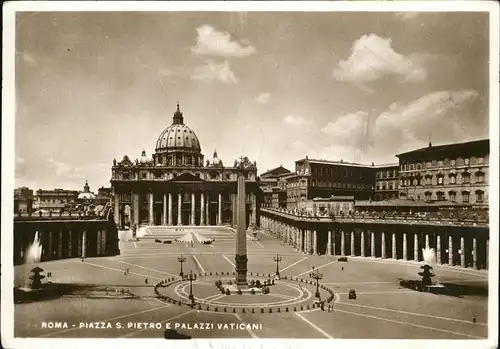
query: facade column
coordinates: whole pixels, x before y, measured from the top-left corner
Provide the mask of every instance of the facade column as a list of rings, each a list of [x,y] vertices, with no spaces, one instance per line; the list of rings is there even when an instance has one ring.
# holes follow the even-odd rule
[[[60,260],[62,258],[63,248],[63,231],[61,230],[59,230],[58,241],[58,250],[57,255]]]
[[[360,244],[361,250],[361,256],[363,257],[367,256],[365,254],[365,238],[364,231],[361,231],[361,240]]]
[[[113,212],[115,224],[116,224],[119,230],[121,228],[120,209],[120,195],[117,193],[115,193],[114,196],[114,212]]]
[[[407,249],[407,232],[403,233],[403,260],[407,261],[408,260]]]
[[[172,197],[172,193],[169,192],[168,195],[168,225],[173,225],[172,219],[173,221],[172,208],[172,201],[173,203]]]
[[[332,232],[330,231],[328,231],[328,236],[326,252],[327,255],[332,255],[332,241],[331,236]]]
[[[133,220],[133,224],[139,227],[139,194],[137,193],[133,193],[132,196],[132,200]]]
[[[312,235],[313,241],[313,254],[316,255],[318,254],[317,249],[317,232],[315,229],[313,232],[313,237]]]
[[[449,258],[448,264],[452,266],[454,265],[453,256],[453,240],[451,235],[449,235],[449,239],[448,256],[448,260]]]
[[[385,232],[382,232],[381,235],[381,256],[384,260],[386,257],[386,253],[385,236]]]
[[[343,231],[341,231],[341,256],[345,256],[345,232]]]
[[[334,230],[330,232],[332,233],[331,234],[332,238],[331,237],[332,243],[332,247],[331,245],[332,252],[332,256],[335,256],[336,254],[336,231]]]
[[[465,260],[466,253],[465,246],[465,240],[463,236],[461,238],[461,267],[465,268],[466,267]]]
[[[396,234],[394,231],[392,234],[392,244],[391,249],[392,255],[392,259],[397,259],[397,255],[396,246],[397,248],[396,239]]]
[[[201,192],[200,199],[200,211],[201,209],[200,218],[200,224],[201,226],[205,225],[205,193],[203,192]],[[234,211],[234,206],[233,208],[233,213]],[[233,224],[234,226],[234,222],[232,222]],[[233,216],[234,218],[234,213]]]
[[[418,233],[415,233],[414,236],[414,260],[418,262],[419,261],[418,240]]]
[[[162,225],[167,225],[167,195],[165,192],[163,195],[163,202],[162,221]]]
[[[87,237],[87,232],[85,229],[82,234],[81,247],[82,245],[81,252],[81,257],[84,258],[86,257]]]
[[[206,225],[210,225],[210,214],[209,210],[210,206],[210,197],[209,193],[206,193],[206,204],[205,217]],[[237,210],[237,206],[235,206],[236,211]],[[236,222],[235,224],[237,224]]]
[[[193,191],[191,194],[191,210],[190,225],[196,226],[195,215],[195,194]]]
[[[102,246],[103,252],[102,250],[102,255],[108,255],[107,240],[107,231],[102,230]]]
[[[222,193],[219,193],[218,200],[218,214],[217,225],[221,226],[222,224]],[[246,206],[245,208],[245,216],[246,214]],[[246,200],[245,201],[246,203]]]
[[[182,215],[181,211],[182,207],[182,194],[180,191],[178,194],[178,210],[177,225],[180,226],[182,225]]]
[[[150,226],[154,225],[154,202],[153,193],[151,192],[149,193],[148,194],[149,212],[149,219],[148,223]]]
[[[351,234],[350,243],[350,254],[351,256],[355,256],[355,234],[352,230]]]
[[[473,239],[473,265],[474,269],[477,269],[478,267],[477,259],[478,255],[477,250],[477,239],[475,236]]]
[[[425,236],[425,249],[428,250],[430,249],[429,236],[427,233]]]
[[[437,264],[442,264],[441,247],[441,239],[439,234],[438,232],[436,239],[436,260]]]
[[[376,257],[375,244],[375,232],[372,231],[371,233],[371,237],[370,241],[371,245],[371,257],[375,258]]]

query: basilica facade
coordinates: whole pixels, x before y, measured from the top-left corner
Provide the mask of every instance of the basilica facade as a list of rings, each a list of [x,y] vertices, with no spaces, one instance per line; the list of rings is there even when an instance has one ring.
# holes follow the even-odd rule
[[[260,198],[257,182],[257,165],[246,157],[235,160],[230,166],[225,166],[215,150],[212,158],[205,160],[198,137],[184,122],[184,117],[178,105],[174,114],[172,124],[163,130],[156,141],[155,152],[150,159],[143,150],[140,158],[133,160],[125,154],[121,161],[113,160],[111,184],[114,204],[114,219],[119,229],[144,225],[236,225],[236,206],[237,180],[238,176],[244,176],[246,180],[247,208],[247,225],[255,225],[257,221],[257,214]]]

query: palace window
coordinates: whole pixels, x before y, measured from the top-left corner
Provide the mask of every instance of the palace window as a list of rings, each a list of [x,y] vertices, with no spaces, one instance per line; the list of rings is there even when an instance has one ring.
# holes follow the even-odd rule
[[[465,183],[470,183],[470,173],[466,172],[465,172],[463,173],[462,174],[462,182]]]
[[[454,173],[450,173],[452,174],[449,174],[449,178],[450,184],[456,184],[456,175]]]
[[[435,193],[437,194],[437,200],[440,201],[444,201],[445,199],[445,193],[443,192],[439,192]]]
[[[479,164],[483,164],[484,162],[484,158],[482,157],[478,157],[477,160],[478,165]]]
[[[443,160],[439,160],[438,162],[438,166],[441,167],[443,167],[444,163],[443,165]]]
[[[453,202],[457,201],[456,200],[456,192],[454,191],[449,191],[449,200]]]
[[[469,192],[467,191],[463,191],[462,194],[462,202],[465,203],[469,203]]]
[[[425,184],[428,185],[432,185],[432,175],[427,175],[425,178]]]
[[[457,165],[456,164],[456,160],[455,159],[451,159],[450,161],[450,165],[453,166]]]
[[[431,201],[432,197],[432,192],[431,192],[427,191],[429,192],[425,192],[425,200],[427,201]]]
[[[484,178],[485,180],[484,176],[485,177],[483,172],[479,171],[475,173],[476,183],[484,183]]]
[[[441,174],[440,173],[437,177],[437,184],[439,185],[443,185],[444,183],[444,176]]]
[[[147,173],[142,173],[142,179],[146,179],[147,177]]]
[[[464,161],[464,163],[466,166],[470,164],[470,159],[469,158],[465,158]]]
[[[484,192],[481,190],[477,190],[476,193],[476,202],[483,202],[484,200]]]

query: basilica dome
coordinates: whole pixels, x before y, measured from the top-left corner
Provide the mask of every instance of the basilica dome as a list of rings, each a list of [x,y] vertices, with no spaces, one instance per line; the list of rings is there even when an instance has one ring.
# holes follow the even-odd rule
[[[156,153],[167,153],[179,151],[193,153],[201,153],[201,148],[199,140],[194,131],[191,130],[188,126],[184,124],[184,120],[183,115],[179,108],[179,103],[177,109],[174,115],[172,124],[162,131],[156,143]]]

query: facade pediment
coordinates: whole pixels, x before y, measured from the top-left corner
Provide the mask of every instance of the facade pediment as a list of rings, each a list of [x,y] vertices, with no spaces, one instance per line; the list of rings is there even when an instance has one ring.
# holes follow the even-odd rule
[[[169,181],[167,182],[205,182],[205,181],[191,173],[183,173],[175,177]]]

